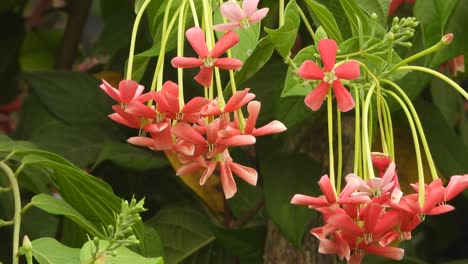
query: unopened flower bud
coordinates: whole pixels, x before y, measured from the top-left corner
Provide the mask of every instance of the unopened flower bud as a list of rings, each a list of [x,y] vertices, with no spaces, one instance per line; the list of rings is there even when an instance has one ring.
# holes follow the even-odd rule
[[[444,35],[441,40],[445,45],[449,45],[452,41],[454,37],[455,36],[451,33],[447,33],[449,34]]]
[[[26,234],[23,239],[23,248],[28,251],[32,250],[32,245],[30,240],[28,236]]]
[[[376,20],[378,17],[379,16],[375,13],[372,13],[371,15],[371,19]]]

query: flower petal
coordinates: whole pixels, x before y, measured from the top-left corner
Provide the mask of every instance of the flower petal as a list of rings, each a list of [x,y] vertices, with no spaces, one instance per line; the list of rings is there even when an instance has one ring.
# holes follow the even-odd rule
[[[354,61],[349,61],[342,64],[336,68],[334,70],[336,76],[341,79],[352,80],[356,79],[361,76],[360,75],[360,66],[358,62]]]
[[[328,39],[323,39],[319,41],[318,46],[318,50],[321,56],[324,67],[324,71],[328,72],[332,70],[334,67],[336,61],[336,57],[337,49],[338,49],[337,44],[334,40]]]
[[[132,115],[139,116],[139,117],[154,118],[156,114],[156,113],[153,109],[142,103],[138,101],[133,101],[126,106],[125,111],[126,112]]]
[[[185,114],[198,113],[203,107],[209,103],[209,100],[203,97],[195,97],[190,100],[190,101],[186,103],[182,110],[183,113]]]
[[[234,58],[218,58],[213,65],[221,69],[230,70],[236,70],[240,68],[243,64],[242,61],[239,60]]]
[[[323,196],[321,197],[313,197],[305,195],[299,194],[295,194],[291,200],[290,202],[291,204],[302,205],[306,205],[314,208],[317,207],[323,207],[328,205],[327,201],[325,200]]]
[[[208,56],[209,52],[206,45],[205,37],[204,33],[202,29],[198,27],[192,27],[186,31],[186,37],[189,42],[194,50],[201,58],[206,58],[204,57]]]
[[[102,80],[102,84],[100,86],[101,89],[108,95],[116,101],[118,102],[122,102],[121,99],[120,92],[116,89],[112,87],[109,83],[104,80]]]
[[[280,121],[274,120],[266,125],[259,128],[253,130],[251,134],[254,136],[260,136],[278,133],[282,132],[287,130],[286,126],[282,123]]]
[[[244,129],[244,133],[247,134],[251,134],[255,127],[256,122],[260,111],[261,105],[262,104],[258,101],[251,101],[247,106],[247,110],[249,115],[247,119],[245,128]]]
[[[329,84],[325,82],[321,82],[319,85],[306,96],[304,102],[308,107],[314,111],[317,111],[321,106],[327,94],[329,88]]]
[[[233,112],[241,107],[240,103],[241,103],[248,93],[250,89],[249,88],[243,89],[245,90],[235,92],[228,101],[224,107],[223,112]]]
[[[203,167],[199,164],[194,162],[192,163],[191,163],[183,165],[177,169],[176,174],[176,175],[181,176],[194,173],[200,171]]]
[[[224,53],[229,49],[236,45],[239,41],[240,40],[236,33],[230,31],[226,33],[218,40],[218,41],[208,55],[213,58],[217,58],[223,54]]]
[[[230,1],[222,4],[220,8],[222,15],[230,20],[238,22],[242,20],[244,17],[244,13],[240,6],[238,5],[236,1]]]
[[[324,77],[324,73],[322,69],[314,62],[310,60],[305,60],[298,70],[297,74],[302,78],[306,80],[322,80]]]
[[[132,80],[121,80],[119,84],[119,91],[123,102],[131,102],[136,96],[137,91],[139,90],[139,86],[138,83]]]
[[[256,140],[254,136],[250,135],[238,135],[227,138],[219,140],[218,143],[222,145],[231,146],[243,146],[255,144]]]
[[[204,67],[202,66],[199,73],[193,78],[197,81],[197,82],[205,87],[210,87],[212,78],[213,68],[211,67]]]
[[[321,178],[318,182],[318,184],[322,192],[325,196],[329,204],[333,204],[336,203],[337,199],[335,192],[328,176],[329,175],[325,175],[321,177]]]
[[[366,251],[371,254],[381,256],[392,259],[396,260],[400,260],[403,258],[404,254],[404,250],[400,248],[387,246],[388,247],[384,247],[372,245],[365,248],[365,252]]]
[[[213,29],[216,31],[223,32],[230,31],[237,28],[240,28],[241,26],[239,22],[230,22],[228,23],[218,24],[213,26]]]
[[[193,68],[198,67],[203,65],[203,63],[200,59],[196,58],[186,57],[174,57],[171,61],[171,63],[173,67],[182,68]]]
[[[258,175],[257,171],[255,169],[232,162],[228,162],[228,164],[232,171],[233,172],[238,176],[251,185],[256,186]]]
[[[337,100],[337,104],[339,109],[343,112],[346,112],[354,108],[355,104],[354,100],[352,96],[347,89],[343,86],[339,80],[337,80],[333,82],[333,90]]]
[[[222,162],[220,162],[220,174],[221,182],[224,194],[225,194],[226,199],[232,198],[237,191],[236,183],[235,182],[231,171],[229,167],[226,163]]]
[[[259,0],[244,0],[242,6],[243,12],[245,17],[250,17],[254,14],[257,9],[258,3],[259,5]]]
[[[190,143],[195,144],[206,144],[206,142],[204,138],[198,133],[194,130],[192,126],[187,123],[183,122],[178,123],[172,127],[172,131],[174,135]]]
[[[252,24],[256,23],[263,19],[268,14],[269,8],[263,8],[257,11],[251,16],[250,17],[249,23]]]

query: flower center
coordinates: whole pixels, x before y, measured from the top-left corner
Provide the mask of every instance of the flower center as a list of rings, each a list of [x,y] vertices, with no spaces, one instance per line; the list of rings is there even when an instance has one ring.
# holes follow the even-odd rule
[[[249,18],[244,18],[239,22],[241,26],[245,29],[249,29],[250,27]]]
[[[207,56],[209,57],[207,57],[202,60],[205,66],[208,67],[213,67],[216,60],[216,58],[214,58]]]
[[[331,84],[336,80],[339,79],[336,76],[334,71],[332,70],[329,72],[325,72],[324,75],[323,81],[328,83]]]
[[[178,121],[182,121],[184,117],[184,113],[180,112],[176,113],[176,120]]]
[[[215,152],[217,148],[217,147],[216,143],[212,144],[208,144],[208,152],[211,153]]]

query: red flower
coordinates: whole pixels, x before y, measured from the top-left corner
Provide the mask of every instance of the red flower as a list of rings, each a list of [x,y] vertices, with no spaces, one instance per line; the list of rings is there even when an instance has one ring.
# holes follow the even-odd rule
[[[200,58],[175,57],[171,61],[172,66],[179,68],[190,68],[201,67],[200,71],[194,78],[197,82],[206,87],[210,87],[211,81],[212,79],[213,67],[229,70],[234,70],[238,69],[242,66],[242,62],[240,60],[232,58],[219,58],[222,54],[239,42],[239,38],[234,32],[228,32],[220,38],[211,51],[208,51],[204,34],[201,28],[197,27],[193,27],[186,32],[187,39]]]
[[[416,0],[391,0],[388,13],[390,17],[391,16],[392,16],[399,7],[404,2],[411,4],[414,4]]]
[[[351,110],[355,105],[353,97],[351,95],[343,85],[339,79],[354,80],[360,76],[360,67],[357,61],[352,61],[346,62],[336,67],[335,63],[336,61],[337,44],[334,40],[326,39],[321,39],[318,45],[318,50],[322,59],[324,68],[322,69],[311,60],[306,60],[301,66],[298,71],[298,75],[305,80],[321,80],[322,82],[311,92],[305,97],[305,104],[314,111],[318,110],[321,106],[327,94],[329,87],[332,86],[336,97],[338,106],[341,111],[344,112]]]

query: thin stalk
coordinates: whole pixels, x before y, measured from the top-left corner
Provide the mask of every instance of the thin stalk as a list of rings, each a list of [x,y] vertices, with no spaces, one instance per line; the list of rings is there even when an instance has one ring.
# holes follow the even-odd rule
[[[192,17],[193,15],[194,25],[196,27],[200,27],[199,25],[199,21],[198,16],[195,5],[193,0],[189,0],[191,9]]]
[[[132,71],[134,55],[135,45],[138,28],[142,16],[146,8],[150,2],[152,0],[146,0],[142,5],[139,10],[136,16],[133,27],[132,32],[130,45],[129,56],[126,74],[125,77],[126,80],[131,80],[132,75]]]
[[[331,184],[332,185],[335,192],[336,192],[335,176],[334,165],[334,157],[333,136],[333,108],[332,93],[332,89],[328,89],[327,100],[327,115],[328,131],[329,153],[329,176]]]
[[[279,27],[282,27],[284,25],[285,21],[284,10],[285,12],[285,1],[283,0],[279,0]]]
[[[337,193],[341,193],[342,173],[343,156],[342,145],[342,133],[341,128],[342,130],[341,121],[341,112],[339,108],[337,106],[337,139],[338,143],[337,150],[338,154],[337,155]]]
[[[407,107],[398,95],[390,91],[386,91],[386,93],[393,97],[400,105],[405,113],[409,123],[414,143],[415,150],[417,162],[418,174],[418,184],[419,188],[418,197],[418,201],[421,208],[424,208],[425,198],[424,174],[420,148],[419,143],[418,134],[412,117],[410,112]]]
[[[371,179],[375,177],[372,165],[371,154],[370,156],[371,150],[370,143],[368,126],[369,110],[371,107],[371,100],[376,84],[372,82],[371,86],[368,91],[363,108],[363,118],[362,122],[363,128],[363,138],[365,153],[365,157],[367,168],[368,177]]]
[[[301,8],[299,6],[298,11],[301,18],[304,23],[305,26],[312,38],[313,39],[315,39],[315,34],[311,26],[311,25],[307,19],[307,18]]]
[[[438,179],[438,176],[434,161],[427,141],[422,125],[416,110],[410,99],[403,90],[403,89],[393,82],[388,80],[382,80],[382,82],[384,82],[388,84],[394,88],[401,96],[405,102],[408,106],[413,116],[424,150],[429,166],[431,173],[432,179],[434,180]]]
[[[20,241],[19,238],[20,234],[21,216],[21,199],[18,182],[14,173],[9,166],[4,163],[0,161],[0,168],[4,171],[10,182],[12,188],[12,192],[14,199],[14,206],[15,208],[13,222],[14,222],[13,237],[13,243],[12,256],[13,264],[19,264],[19,245]]]
[[[468,93],[454,81],[446,76],[434,70],[428,68],[417,66],[402,66],[395,70],[401,71],[406,70],[415,70],[423,72],[428,73],[444,81],[450,85],[454,88],[467,100],[468,100]]]
[[[360,130],[361,129],[360,124],[360,100],[359,91],[357,87],[358,86],[353,85],[355,95],[356,99],[355,102],[356,102],[355,111],[355,138],[354,145],[355,143],[354,156],[354,160],[353,173],[357,175],[359,175],[359,168],[361,153]]]
[[[183,57],[184,53],[184,43],[185,37],[184,39],[185,25],[185,20],[187,13],[185,9],[186,5],[186,1],[181,5],[181,9],[179,14],[178,25],[178,29],[177,50],[177,56],[182,57]],[[184,98],[184,93],[183,72],[184,68],[178,68],[178,87],[179,87],[178,91],[178,95],[179,109],[181,110],[184,106],[185,105]]]
[[[221,109],[223,109],[225,105],[225,102],[223,94],[223,90],[221,81],[220,72],[218,68],[216,66],[214,70],[215,74],[216,86],[217,87],[218,107]]]
[[[395,161],[394,144],[393,130],[393,126],[390,109],[386,101],[383,98],[382,103],[383,101],[384,119],[386,123],[386,129],[387,141],[389,153],[388,153],[392,160]]]

